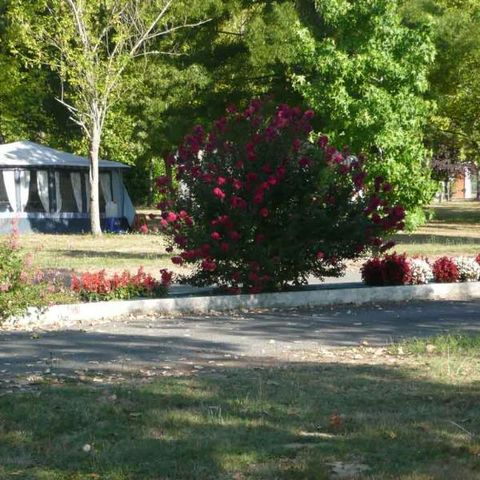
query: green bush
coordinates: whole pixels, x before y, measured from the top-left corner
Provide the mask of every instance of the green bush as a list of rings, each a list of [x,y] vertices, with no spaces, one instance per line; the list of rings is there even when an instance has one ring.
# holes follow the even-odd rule
[[[0,323],[13,316],[23,315],[29,307],[39,307],[54,303],[71,301],[72,295],[66,294],[56,284],[43,279],[41,273],[36,271],[32,265],[32,256],[27,254],[20,248],[18,231],[14,228],[12,233],[0,246]]]

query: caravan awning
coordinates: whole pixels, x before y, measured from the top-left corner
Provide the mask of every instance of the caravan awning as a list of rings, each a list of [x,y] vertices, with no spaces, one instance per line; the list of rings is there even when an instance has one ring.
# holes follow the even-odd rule
[[[28,141],[21,141],[12,143],[0,145],[0,168],[37,167],[66,167],[89,168],[89,159],[87,158],[59,151],[49,147]],[[118,169],[129,169],[127,165],[118,162],[103,160],[99,160],[99,168]]]

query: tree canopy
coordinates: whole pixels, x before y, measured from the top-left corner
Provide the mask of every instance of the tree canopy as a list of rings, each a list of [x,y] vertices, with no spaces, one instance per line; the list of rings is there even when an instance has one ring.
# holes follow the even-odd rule
[[[435,155],[449,151],[454,159],[459,161],[478,162],[478,151],[480,147],[480,78],[478,74],[480,67],[480,0],[410,0],[405,3],[404,14],[406,23],[416,29],[427,26],[430,30],[436,47],[436,59],[430,70],[428,96],[437,107],[430,116],[429,128],[425,131],[427,143]]]
[[[261,0],[254,2],[239,0],[185,2],[178,0],[167,25],[196,22],[208,18],[209,22],[196,29],[178,29],[167,37],[153,39],[149,45],[152,54],[140,56],[122,70],[122,86],[105,116],[100,156],[132,164],[131,188],[137,203],[153,202],[153,178],[167,169],[163,159],[195,123],[208,124],[220,115],[230,103],[245,104],[253,97],[272,96],[278,101],[315,109],[314,127],[317,133],[326,133],[337,147],[349,146],[352,150],[366,152],[371,178],[380,175],[397,187],[397,200],[404,204],[413,223],[436,189],[430,177],[429,161],[432,155],[449,145],[464,159],[474,159],[480,139],[479,106],[480,82],[476,73],[480,65],[480,2],[476,0],[406,0],[399,2],[384,0]],[[88,153],[88,144],[56,99],[61,97],[74,103],[75,88],[81,69],[73,76],[66,70],[60,82],[52,68],[26,54],[33,37],[18,35],[18,23],[41,4],[51,4],[48,0],[33,3],[20,0],[0,0],[1,17],[0,30],[0,79],[9,79],[0,83],[0,133],[6,141],[28,138],[71,149],[82,154]],[[31,18],[25,24],[44,29],[48,18]],[[88,1],[88,8],[95,13],[98,9],[116,2]],[[111,40],[114,44],[122,33],[115,30]],[[149,2],[153,8],[146,15],[155,15],[155,2]]]

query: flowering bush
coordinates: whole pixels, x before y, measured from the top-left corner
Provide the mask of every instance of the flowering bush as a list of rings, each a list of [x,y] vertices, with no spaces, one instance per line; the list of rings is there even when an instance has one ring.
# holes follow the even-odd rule
[[[54,282],[47,282],[40,273],[33,268],[32,261],[32,255],[26,253],[21,249],[18,231],[15,224],[12,233],[0,246],[0,323],[12,316],[24,314],[29,307],[37,307],[46,305],[57,300],[68,301],[70,296],[64,294],[63,290]]]
[[[405,285],[411,283],[411,268],[409,260],[407,258],[406,254],[401,254],[394,253],[385,256],[382,262],[382,273],[384,285]]]
[[[425,284],[430,282],[434,279],[432,267],[429,262],[423,259],[418,258],[410,259],[410,268],[411,284]]]
[[[362,279],[364,283],[370,286],[380,286],[384,285],[383,270],[383,260],[377,257],[368,260],[362,265],[361,272]]]
[[[21,251],[19,243],[18,233],[15,229],[8,239],[1,244],[0,249],[0,293],[6,293],[19,287],[27,278],[27,262],[28,258]]]
[[[149,274],[145,273],[142,266],[135,275],[131,275],[129,271],[125,271],[121,274],[115,274],[109,278],[104,270],[93,273],[83,273],[78,277],[74,274],[71,279],[71,286],[72,290],[80,295],[84,300],[93,301],[119,299],[127,299],[135,297],[159,297],[165,295],[172,280],[172,273],[166,270],[161,270],[161,279],[157,280]]]
[[[475,259],[478,264],[480,264],[480,254],[478,254]]]
[[[460,279],[460,275],[455,260],[449,257],[445,256],[436,260],[433,265],[433,273],[435,281],[441,283],[451,283],[456,282]]]
[[[474,258],[464,257],[459,257],[455,259],[457,268],[459,273],[459,279],[462,281],[476,281],[480,279],[480,266]]]
[[[361,268],[362,279],[368,286],[399,285],[409,284],[411,280],[411,265],[405,254],[400,255],[396,253],[393,253],[382,258],[375,257],[366,261]]]
[[[311,120],[315,113],[284,105],[275,108],[254,99],[246,110],[239,112],[231,106],[226,116],[219,119],[208,133],[198,125],[168,161],[175,168],[178,186],[175,190],[165,176],[156,181],[163,199],[158,205],[162,212],[161,225],[171,238],[169,252],[176,246],[181,252],[171,260],[176,264],[186,263],[195,267],[187,281],[196,285],[217,284],[237,293],[242,289],[253,293],[284,288],[290,283],[302,284],[311,273],[317,277],[338,276],[344,268],[343,260],[356,258],[366,250],[390,248],[381,238],[403,227],[404,211],[400,206],[391,206],[388,200],[392,187],[380,177],[374,180],[374,187],[367,189],[365,182],[367,176],[362,159],[331,147],[323,135],[313,143]]]

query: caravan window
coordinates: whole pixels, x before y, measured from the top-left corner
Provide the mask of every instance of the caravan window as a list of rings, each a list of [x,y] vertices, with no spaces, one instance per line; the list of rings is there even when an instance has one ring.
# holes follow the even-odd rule
[[[0,212],[11,212],[13,211],[10,205],[5,184],[4,177],[1,171],[0,172]]]
[[[59,191],[61,200],[61,212],[72,212],[76,213],[80,211],[77,205],[77,203],[73,189],[72,183],[71,172],[69,171],[60,171],[57,177],[59,179],[60,187]],[[81,187],[79,192],[77,192],[78,200],[80,203],[80,209],[81,207],[81,202],[82,194]]]
[[[43,192],[43,204],[40,196],[38,186],[38,178],[39,174],[33,169],[30,173],[30,177],[28,198],[28,202],[25,208],[25,212],[31,213],[36,212],[42,212],[44,213],[49,211],[48,190],[48,182],[47,184],[47,188],[45,192]]]

